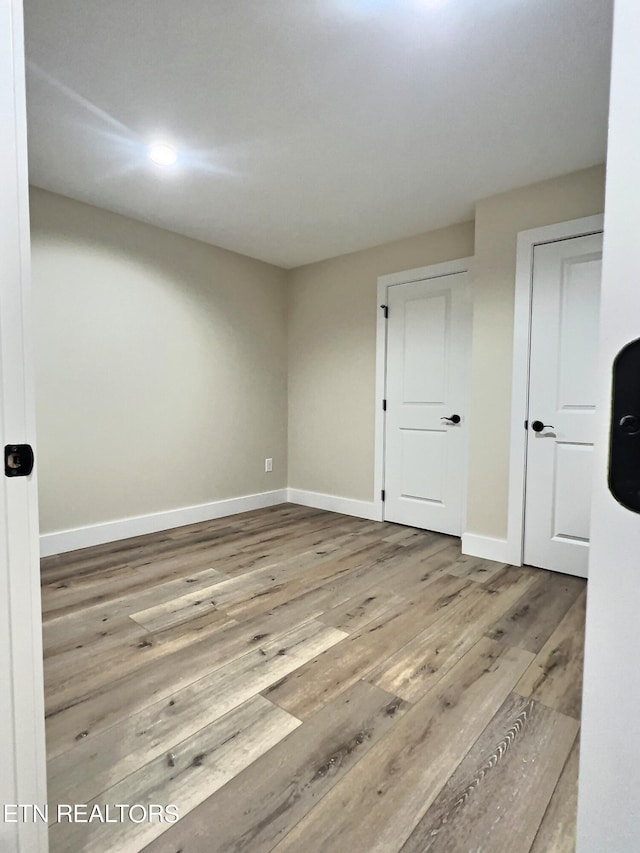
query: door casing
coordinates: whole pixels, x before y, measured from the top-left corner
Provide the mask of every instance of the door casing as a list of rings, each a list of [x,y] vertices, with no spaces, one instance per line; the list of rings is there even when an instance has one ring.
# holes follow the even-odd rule
[[[47,805],[46,773],[37,491],[36,474],[8,479],[3,473],[0,488],[0,654],[0,741],[3,769],[0,775],[0,805]],[[0,143],[0,267],[0,433],[3,444],[35,444],[34,368],[32,364],[30,326],[32,313],[29,295],[30,244],[22,0],[0,0]],[[22,820],[20,812],[12,811],[10,820],[0,819],[0,849],[9,853],[43,853],[47,850],[47,824],[37,818]]]
[[[378,278],[377,297],[376,362],[374,465],[374,520],[384,521],[384,503],[382,499],[382,491],[384,487],[385,445],[385,414],[383,410],[383,403],[386,393],[387,324],[383,307],[388,304],[388,290],[391,286],[409,283],[459,273],[472,273],[473,257],[461,259],[385,275]],[[469,429],[466,433],[463,491],[462,530],[466,529],[466,506],[468,459],[468,443]],[[468,412],[469,400],[466,405]]]
[[[523,564],[526,467],[526,432],[524,426],[528,410],[532,286],[533,282],[533,262],[534,250],[537,245],[599,233],[604,230],[604,215],[600,214],[519,232],[517,239],[512,380],[511,431],[509,467],[509,488],[507,542],[507,562],[519,566]]]

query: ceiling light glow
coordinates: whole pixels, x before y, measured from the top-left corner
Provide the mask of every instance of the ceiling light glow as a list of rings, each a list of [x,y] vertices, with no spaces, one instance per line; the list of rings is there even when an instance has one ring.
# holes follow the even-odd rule
[[[148,155],[151,160],[155,163],[162,166],[170,166],[176,163],[177,157],[177,152],[173,147],[165,143],[155,143],[149,147]]]

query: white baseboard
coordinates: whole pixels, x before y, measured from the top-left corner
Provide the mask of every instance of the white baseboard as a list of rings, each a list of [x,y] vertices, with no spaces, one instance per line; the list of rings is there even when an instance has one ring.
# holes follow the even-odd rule
[[[287,488],[172,510],[119,520],[41,535],[40,540],[41,556],[44,557],[147,534],[245,512],[286,502],[288,498]]]
[[[288,501],[291,503],[377,521],[381,520],[381,509],[374,501],[363,501],[339,497],[337,496],[290,488],[287,489]]]
[[[507,540],[467,533],[463,533],[462,538],[462,553],[468,555],[488,560],[505,563],[510,563],[509,555],[510,551],[509,544]]]
[[[40,536],[41,557],[45,557],[210,520],[271,506],[287,502],[366,519],[380,521],[382,516],[382,506],[379,502],[358,500],[291,488],[276,490],[198,505],[45,534]],[[462,537],[462,553],[484,559],[510,563],[509,556],[510,549],[507,540],[464,533]]]

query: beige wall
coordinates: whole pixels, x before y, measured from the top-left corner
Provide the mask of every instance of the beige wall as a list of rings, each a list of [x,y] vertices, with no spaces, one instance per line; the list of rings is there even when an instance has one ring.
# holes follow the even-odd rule
[[[474,231],[473,222],[469,222],[299,268],[289,273],[289,485],[295,488],[368,501],[373,498],[375,388],[375,349],[378,276],[472,255]]]
[[[373,499],[375,391],[375,343],[378,276],[475,254],[474,314],[468,517],[467,532],[500,538],[506,537],[516,232],[603,211],[604,167],[596,167],[483,200],[476,206],[476,220],[285,272],[271,266],[36,189],[32,196],[33,267],[37,350],[38,439],[42,532],[49,532],[279,488],[287,485],[287,400],[288,404],[288,486],[367,502]],[[265,456],[274,458],[274,474],[263,473]],[[287,395],[287,322],[289,371]]]
[[[50,532],[285,487],[286,481],[286,284],[283,270],[39,190],[32,191],[32,228],[37,387],[38,453],[42,533]],[[274,457],[274,473],[264,474],[264,458]]]
[[[470,458],[467,532],[498,538],[506,538],[516,240],[518,231],[602,212],[604,203],[604,167],[595,167],[482,200],[477,205],[475,223],[466,223],[294,270],[289,275],[289,485],[295,488],[368,501],[373,500],[376,282],[379,275],[472,255],[475,241],[472,394],[470,416]]]
[[[507,529],[513,321],[517,232],[598,213],[604,210],[605,170],[602,166],[581,171],[482,200],[476,206],[475,255],[473,282],[474,310],[472,358],[472,385],[467,525],[467,532],[498,538],[506,538]]]

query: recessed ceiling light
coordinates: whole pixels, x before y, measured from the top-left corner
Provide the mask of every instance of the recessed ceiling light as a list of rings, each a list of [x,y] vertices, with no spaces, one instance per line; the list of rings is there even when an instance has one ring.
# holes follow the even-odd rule
[[[156,143],[150,146],[148,153],[149,158],[156,164],[164,166],[169,166],[175,164],[177,157],[177,151],[171,146],[164,143]]]

